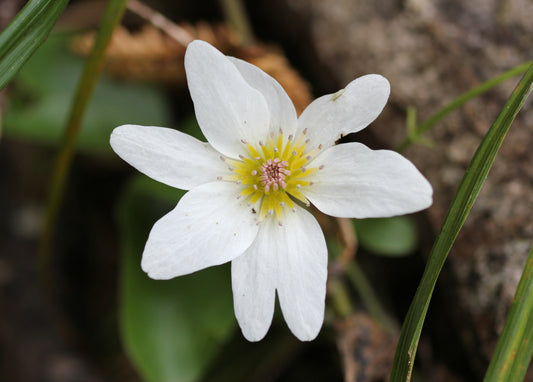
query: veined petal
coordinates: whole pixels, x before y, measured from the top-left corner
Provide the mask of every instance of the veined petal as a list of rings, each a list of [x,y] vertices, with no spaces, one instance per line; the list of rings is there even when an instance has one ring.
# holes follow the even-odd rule
[[[336,93],[323,96],[313,101],[304,111],[298,119],[298,134],[307,128],[307,138],[315,145],[322,144],[324,148],[332,146],[341,136],[362,130],[380,114],[386,103],[390,92],[390,84],[382,75],[371,74],[360,77],[351,82],[343,89]]]
[[[267,219],[261,225],[256,239],[243,255],[232,261],[232,284],[235,314],[245,338],[251,341],[259,341],[265,336],[271,324],[274,312],[277,275],[278,270],[277,261],[278,243],[276,235],[278,225],[275,219]]]
[[[256,237],[258,230],[254,215],[246,203],[236,197],[238,193],[238,189],[234,183],[219,181],[202,185],[193,189],[182,197],[175,209],[156,222],[151,231],[143,253],[141,267],[152,279],[169,279],[174,277],[191,273],[214,265],[218,265],[232,260],[243,254]]]
[[[187,190],[205,183],[216,181],[217,177],[229,172],[226,164],[220,160],[220,154],[209,145],[177,130],[160,127],[132,125],[123,125],[114,129],[111,135],[110,142],[113,149],[121,158],[144,174],[158,181],[177,188]]]
[[[396,152],[387,150],[380,150],[374,151],[362,144],[353,142],[339,145],[329,148],[315,159],[311,165],[315,167],[325,166],[313,174],[312,185],[301,189],[302,193],[321,211],[331,216],[353,218],[363,218],[386,217],[415,212],[429,207],[432,202],[432,188],[430,184],[411,162]]]
[[[185,57],[186,76],[196,115],[199,125],[210,144],[217,150],[230,157],[237,158],[239,154],[246,154],[245,146],[241,143],[242,139],[255,145],[268,136],[270,121],[270,117],[267,103],[261,92],[251,87],[233,63],[224,55],[206,42],[196,40],[188,45]]]
[[[228,57],[238,69],[250,86],[260,91],[265,98],[270,112],[270,132],[278,133],[280,129],[288,136],[296,133],[297,121],[297,115],[293,103],[281,85],[273,78],[254,65],[239,59],[232,57]]]
[[[289,212],[283,216],[283,225],[274,227],[271,240],[276,242],[275,253],[277,260],[278,276],[277,287],[282,313],[290,329],[296,337],[303,341],[310,341],[317,336],[323,323],[325,304],[327,272],[327,249],[323,233],[316,219],[308,212],[299,206],[295,206],[297,212]]]

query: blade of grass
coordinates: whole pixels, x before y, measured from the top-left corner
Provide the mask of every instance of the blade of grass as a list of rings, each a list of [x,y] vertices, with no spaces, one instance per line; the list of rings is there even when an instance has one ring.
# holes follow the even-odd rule
[[[60,146],[52,176],[51,185],[38,250],[38,267],[42,277],[46,280],[50,259],[51,246],[54,234],[57,215],[63,195],[66,181],[71,165],[83,117],[93,92],[104,63],[105,52],[114,30],[122,18],[128,0],[110,0],[107,6],[93,47],[78,86],[71,109],[65,132]]]
[[[434,288],[441,269],[454,242],[476,199],[492,165],[497,152],[510,126],[532,89],[533,77],[533,65],[531,65],[507,101],[502,110],[480,144],[461,182],[442,225],[431,252],[423,275],[402,327],[399,341],[396,351],[390,378],[392,382],[406,381],[410,380],[421,331]]]
[[[483,382],[493,382],[522,381],[530,363],[533,352],[533,245],[530,251],[507,318],[504,327],[488,369]]]
[[[26,5],[0,34],[0,90],[4,88],[13,77],[45,39],[68,3],[68,0],[30,0]]]
[[[416,121],[412,119],[417,117],[414,111],[408,109],[407,120],[408,118],[408,135],[400,144],[395,151],[401,152],[411,144],[419,140],[421,136],[435,125],[447,115],[464,104],[468,101],[484,93],[493,88],[502,82],[525,72],[532,63],[531,61],[530,61],[509,70],[489,80],[477,87],[468,91],[457,98],[419,125],[416,125]]]

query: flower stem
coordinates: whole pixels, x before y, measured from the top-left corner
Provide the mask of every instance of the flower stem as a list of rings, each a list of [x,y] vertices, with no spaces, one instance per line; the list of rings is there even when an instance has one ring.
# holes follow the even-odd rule
[[[243,45],[249,44],[253,39],[253,35],[251,27],[248,18],[246,14],[245,8],[241,0],[219,0],[220,4],[222,8],[226,18],[230,24],[240,37],[241,37]]]
[[[380,324],[389,331],[394,332],[398,329],[397,325],[390,317],[380,302],[380,300],[366,276],[356,261],[348,263],[345,269],[345,272],[350,281],[353,285],[371,316]]]
[[[65,189],[65,183],[69,173],[83,117],[104,63],[105,52],[112,35],[113,31],[120,21],[126,7],[127,0],[110,0],[107,6],[93,47],[85,67],[76,92],[65,131],[60,146],[53,172],[39,244],[37,256],[38,268],[44,282],[48,277],[52,245],[57,217]]]
[[[499,75],[489,80],[477,87],[468,91],[455,99],[421,124],[417,125],[411,119],[416,116],[414,110],[410,110],[408,114],[408,127],[414,125],[416,128],[408,128],[408,135],[400,144],[395,151],[402,152],[411,144],[419,140],[421,136],[435,125],[448,114],[461,106],[471,99],[472,99],[484,93],[493,88],[502,82],[525,72],[533,61],[529,61]]]

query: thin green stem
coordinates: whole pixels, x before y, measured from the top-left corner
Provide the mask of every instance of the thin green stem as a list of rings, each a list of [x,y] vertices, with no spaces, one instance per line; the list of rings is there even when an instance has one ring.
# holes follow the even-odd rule
[[[347,291],[344,285],[340,279],[336,277],[334,277],[329,280],[328,285],[328,295],[332,302],[332,305],[335,311],[337,316],[344,318],[350,316],[353,312],[353,308]]]
[[[253,39],[253,35],[252,31],[246,12],[245,8],[241,0],[218,0],[223,10],[225,17],[233,28],[241,38],[244,45],[249,44]]]
[[[464,104],[468,101],[486,92],[506,80],[516,76],[525,72],[531,64],[531,61],[511,69],[508,71],[498,76],[491,79],[479,86],[466,92],[441,109],[425,121],[413,129],[408,129],[408,135],[400,144],[395,151],[401,152],[407,148],[411,144],[419,140],[422,135],[434,126],[447,115]]]
[[[380,300],[366,276],[358,264],[354,260],[346,265],[345,272],[350,281],[353,285],[371,316],[385,328],[391,331],[395,331],[397,327],[396,323],[390,318],[381,304]]]
[[[45,213],[38,251],[38,268],[43,280],[47,279],[51,254],[51,247],[54,235],[57,217],[65,189],[65,183],[69,173],[76,146],[77,138],[81,127],[81,123],[104,63],[105,52],[115,27],[119,24],[126,6],[127,0],[110,0],[105,11],[95,42],[87,62],[76,92],[64,135],[60,146],[52,176],[51,185]]]
[[[530,251],[507,318],[496,348],[483,382],[501,382],[522,381],[530,363],[533,352],[533,245]]]
[[[492,165],[498,150],[513,121],[532,89],[533,77],[533,65],[531,65],[507,101],[502,110],[480,144],[463,178],[442,225],[431,252],[420,283],[408,312],[402,328],[394,359],[390,381],[395,382],[402,382],[410,380],[421,331],[435,285],[443,265],[454,242],[476,199]]]

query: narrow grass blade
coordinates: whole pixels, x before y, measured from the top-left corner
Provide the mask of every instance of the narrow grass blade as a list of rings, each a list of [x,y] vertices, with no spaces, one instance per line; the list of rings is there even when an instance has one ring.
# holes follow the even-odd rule
[[[523,380],[531,360],[533,352],[533,245],[530,251],[509,313],[492,359],[483,382],[517,382]]]
[[[434,288],[442,267],[453,244],[476,199],[492,165],[497,152],[510,126],[532,89],[533,77],[533,65],[531,65],[507,101],[502,110],[480,144],[466,172],[449,209],[433,247],[420,283],[403,325],[395,355],[390,380],[393,382],[406,381],[410,380],[421,331]]]
[[[78,86],[71,109],[66,129],[61,143],[51,181],[51,189],[49,194],[39,246],[38,259],[38,266],[41,274],[45,281],[50,255],[50,251],[57,215],[64,191],[65,184],[71,165],[83,117],[103,66],[106,48],[111,38],[113,31],[122,18],[128,0],[110,0],[107,6],[93,47]]]
[[[0,90],[4,88],[7,84],[46,38],[67,4],[69,0],[30,0],[26,5],[15,17],[11,22],[0,34]]]
[[[416,118],[416,112],[408,109],[407,120],[408,130],[408,135],[400,144],[396,150],[400,152],[402,151],[411,144],[419,140],[423,134],[433,127],[447,115],[464,104],[468,101],[486,92],[506,80],[524,73],[533,62],[530,61],[509,70],[487,81],[479,86],[468,91],[455,99],[418,126],[413,118]]]

